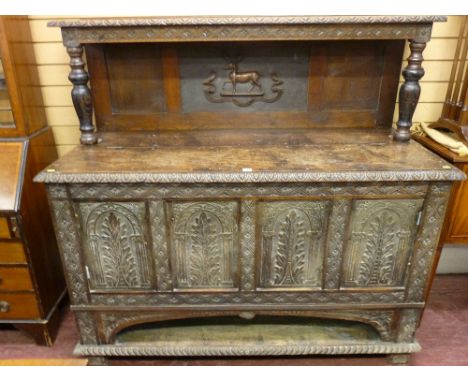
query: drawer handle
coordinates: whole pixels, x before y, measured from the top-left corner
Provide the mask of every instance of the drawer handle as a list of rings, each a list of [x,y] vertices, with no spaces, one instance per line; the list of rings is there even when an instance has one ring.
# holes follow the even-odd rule
[[[9,311],[10,309],[10,304],[6,301],[0,301],[0,311],[1,313],[5,313]]]

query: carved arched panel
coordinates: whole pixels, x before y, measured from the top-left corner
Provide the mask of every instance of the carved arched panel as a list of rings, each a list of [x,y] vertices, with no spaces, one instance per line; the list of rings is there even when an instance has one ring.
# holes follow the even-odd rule
[[[263,202],[259,204],[260,214],[259,222],[261,231],[260,250],[261,263],[260,268],[260,287],[264,288],[279,287],[317,287],[321,285],[324,250],[324,240],[326,228],[325,223],[329,209],[329,201],[313,201],[281,202]]]
[[[176,288],[182,289],[215,288],[233,288],[237,287],[236,277],[237,273],[238,231],[238,212],[239,206],[237,202],[226,201],[228,202],[191,202],[171,203],[171,258],[175,275],[174,274]]]
[[[79,203],[78,208],[80,213],[84,240],[83,243],[90,288],[94,290],[123,289],[152,289],[151,269],[144,229],[145,213],[144,203]]]
[[[354,202],[351,217],[349,234],[342,269],[342,287],[404,287],[405,271],[413,245],[415,237],[418,217],[422,207],[422,199],[414,200],[359,200]]]

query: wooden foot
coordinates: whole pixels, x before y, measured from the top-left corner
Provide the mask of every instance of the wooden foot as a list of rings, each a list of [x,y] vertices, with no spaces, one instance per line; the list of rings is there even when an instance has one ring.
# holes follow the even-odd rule
[[[88,366],[108,366],[109,364],[109,362],[107,358],[105,357],[101,357],[95,356],[97,357],[89,357],[88,360]]]
[[[392,354],[387,356],[388,362],[395,365],[403,365],[408,363],[410,358],[410,354]]]

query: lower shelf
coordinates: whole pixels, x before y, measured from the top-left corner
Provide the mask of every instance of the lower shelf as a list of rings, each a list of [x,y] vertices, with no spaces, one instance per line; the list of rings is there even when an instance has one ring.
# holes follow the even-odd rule
[[[384,342],[372,327],[359,323],[333,320],[277,318],[267,320],[257,319],[250,321],[228,317],[194,322],[189,320],[157,324],[146,324],[126,329],[117,336],[116,343],[111,345],[76,345],[75,354],[85,356],[257,356],[328,354],[332,355],[349,354],[401,354],[418,352],[421,348],[417,342],[406,343]]]

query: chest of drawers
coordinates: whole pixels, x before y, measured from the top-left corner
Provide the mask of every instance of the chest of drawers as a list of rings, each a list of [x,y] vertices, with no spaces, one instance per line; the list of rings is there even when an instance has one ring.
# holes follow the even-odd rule
[[[271,355],[330,354],[409,354],[420,349],[414,337],[424,305],[437,242],[452,181],[464,177],[458,170],[409,139],[408,129],[417,99],[423,49],[435,17],[355,18],[230,18],[97,19],[59,22],[71,60],[74,103],[80,118],[83,144],[42,172],[36,180],[46,183],[71,298],[82,338],[75,352],[90,357],[122,356]],[[392,138],[390,130],[403,46],[401,39],[411,39],[411,55],[400,94],[400,118]],[[85,46],[91,86],[81,58]],[[92,124],[92,105],[96,110],[97,131]]]
[[[58,307],[66,293],[66,289],[44,185],[33,182],[33,177],[42,169],[57,159],[57,153],[51,128],[47,124],[39,82],[37,69],[34,59],[32,41],[28,18],[24,16],[0,16],[0,324],[10,324],[32,336],[38,344],[51,346],[57,333],[60,314]]]

